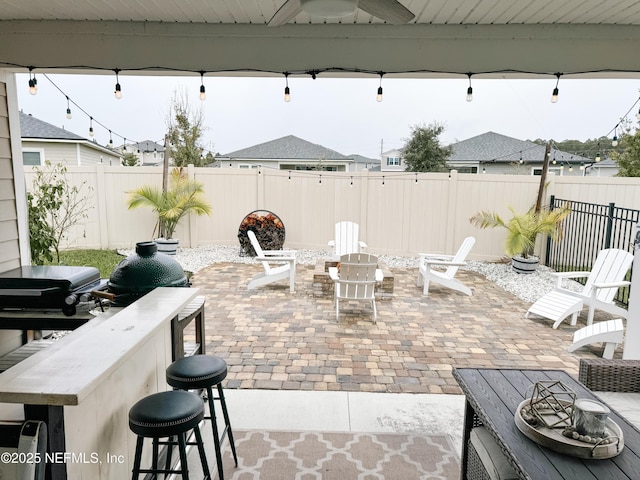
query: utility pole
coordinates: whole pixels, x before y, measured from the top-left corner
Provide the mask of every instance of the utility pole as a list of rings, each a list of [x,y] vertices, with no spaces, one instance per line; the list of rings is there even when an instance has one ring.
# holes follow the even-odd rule
[[[535,208],[535,214],[539,213],[542,207],[542,201],[546,180],[548,168],[551,146],[550,142],[547,142],[545,150],[543,164],[540,181],[538,193]]]

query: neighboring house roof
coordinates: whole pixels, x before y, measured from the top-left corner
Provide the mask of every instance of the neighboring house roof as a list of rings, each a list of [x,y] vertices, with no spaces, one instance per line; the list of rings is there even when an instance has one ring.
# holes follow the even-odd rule
[[[348,161],[352,158],[317,144],[312,143],[292,135],[291,135],[236,151],[224,155],[222,157],[238,159],[266,159],[285,160],[289,159],[304,160],[335,160]]]
[[[141,151],[142,152],[151,152],[155,151],[160,152],[164,152],[164,145],[158,143],[152,140],[144,140],[144,141],[133,143],[127,144],[127,146]]]
[[[70,143],[81,143],[87,146],[110,154],[118,158],[118,153],[99,144],[74,133],[41,120],[21,111],[20,116],[21,137],[23,140],[38,141],[52,141]]]
[[[87,139],[69,131],[55,126],[36,118],[31,115],[20,111],[20,120],[21,136],[22,138],[67,140],[80,141],[87,140]]]
[[[452,144],[452,153],[447,162],[489,162],[506,163],[517,162],[521,159],[526,162],[533,162],[542,163],[545,151],[545,146],[499,134],[494,132],[489,132]],[[555,158],[558,163],[562,161],[576,163],[594,161],[591,159],[551,148],[551,159]]]
[[[368,164],[377,165],[379,166],[381,162],[380,159],[374,159],[366,157],[361,155],[356,154],[352,154],[348,156],[353,159],[356,164]]]

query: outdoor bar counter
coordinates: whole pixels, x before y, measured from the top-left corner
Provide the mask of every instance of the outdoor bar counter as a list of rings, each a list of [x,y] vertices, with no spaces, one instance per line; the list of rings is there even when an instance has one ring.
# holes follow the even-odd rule
[[[172,321],[199,292],[196,288],[160,287],[130,305],[118,311],[112,308],[108,313],[101,314],[48,347],[0,374],[0,403],[24,404],[25,419],[44,420],[48,423],[49,449],[54,452],[65,452],[67,457],[59,455],[61,461],[47,464],[47,477],[55,479],[121,479],[130,478],[135,448],[135,437],[128,428],[128,411],[137,400],[155,392],[166,390],[165,370],[172,360]]]

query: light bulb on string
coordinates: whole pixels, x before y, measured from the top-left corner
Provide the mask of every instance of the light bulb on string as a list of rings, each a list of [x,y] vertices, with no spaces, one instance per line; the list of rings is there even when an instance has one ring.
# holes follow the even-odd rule
[[[32,75],[33,67],[29,67],[29,79],[28,83],[29,87],[29,92],[32,96],[37,94],[37,80],[35,74]]]
[[[290,102],[290,89],[288,85],[288,77],[289,73],[287,72],[284,73],[285,79],[284,99],[285,102]]]
[[[126,138],[124,138],[123,141],[123,151],[126,152],[127,150],[126,142]]]
[[[289,169],[288,174],[288,180],[291,181],[291,172]]]
[[[94,136],[93,122],[93,118],[91,116],[90,119],[90,123],[89,132],[89,136],[92,137]]]
[[[67,102],[66,117],[67,119],[71,119],[72,117],[71,109],[70,108],[69,98],[70,97],[66,96]]]
[[[382,185],[384,188],[385,184],[385,176],[382,176]]]
[[[595,162],[599,162],[601,161],[600,148],[600,144],[598,141],[597,146],[597,150],[598,148],[595,158]]]
[[[580,165],[580,167],[579,167],[581,171],[584,171],[585,167],[584,162],[581,162]]]
[[[116,99],[121,99],[122,97],[121,86],[119,82],[119,75],[120,69],[115,68],[117,69],[114,70],[116,77],[116,81],[114,94]]]
[[[379,72],[380,78],[380,83],[378,88],[377,91],[376,101],[378,102],[382,102],[383,98],[383,89],[381,84],[384,73],[383,72]]]
[[[557,78],[557,80],[556,85],[552,93],[551,102],[555,104],[558,100],[559,92],[558,83],[559,85],[560,76],[563,74],[559,73],[554,74]]]
[[[614,134],[611,145],[614,147],[618,146],[617,128],[617,125],[616,128],[614,130]]]
[[[471,79],[472,73],[468,73],[469,85],[467,89],[466,101],[470,103],[473,99],[473,89],[471,85]]]
[[[109,148],[113,149],[114,143],[113,145],[112,133],[110,129],[109,132]]]
[[[204,71],[200,71],[201,79],[201,84],[199,92],[199,99],[202,101],[206,100],[206,92],[204,84],[204,76],[205,72]]]
[[[350,187],[353,187],[353,176],[351,176],[350,179]]]

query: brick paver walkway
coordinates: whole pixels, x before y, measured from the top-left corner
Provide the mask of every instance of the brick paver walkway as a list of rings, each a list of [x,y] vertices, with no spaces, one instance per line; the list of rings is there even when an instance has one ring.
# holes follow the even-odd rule
[[[230,388],[435,393],[461,393],[452,375],[452,367],[497,367],[562,369],[577,375],[579,356],[601,356],[602,346],[586,347],[575,354],[567,353],[574,331],[585,323],[580,317],[577,328],[565,323],[557,330],[551,329],[551,321],[526,319],[524,315],[529,305],[476,273],[459,271],[457,276],[475,292],[472,298],[434,285],[426,298],[416,284],[417,269],[391,269],[396,279],[393,298],[378,301],[378,323],[373,325],[370,307],[365,303],[354,303],[352,309],[341,310],[340,321],[336,323],[333,297],[314,297],[312,285],[313,266],[297,265],[296,293],[289,294],[288,282],[268,285],[253,291],[247,291],[248,281],[262,266],[224,263],[211,266],[195,274],[191,281],[206,297],[206,351],[224,357],[230,367],[225,387]]]

